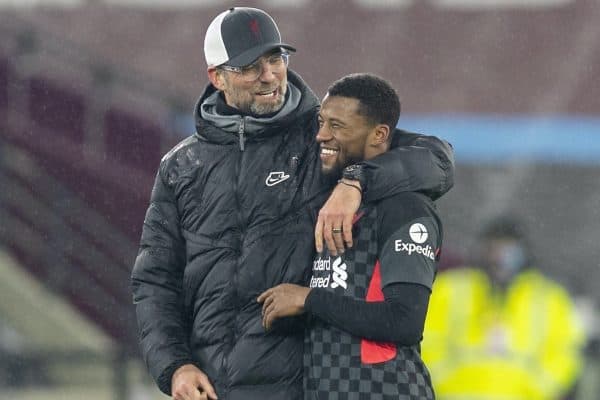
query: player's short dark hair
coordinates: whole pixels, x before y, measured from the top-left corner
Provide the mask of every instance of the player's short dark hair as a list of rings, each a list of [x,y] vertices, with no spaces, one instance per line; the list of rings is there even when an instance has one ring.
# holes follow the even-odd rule
[[[401,108],[400,100],[396,92],[389,82],[382,78],[372,74],[366,73],[356,73],[347,75],[332,83],[327,92],[329,96],[338,96],[358,99],[360,103],[358,112],[369,120],[372,124],[384,124],[390,126],[390,139],[399,119]]]

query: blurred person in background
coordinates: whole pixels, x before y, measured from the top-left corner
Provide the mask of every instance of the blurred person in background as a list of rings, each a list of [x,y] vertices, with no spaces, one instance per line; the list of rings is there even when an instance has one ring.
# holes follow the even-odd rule
[[[515,217],[503,216],[492,220],[483,230],[474,252],[475,262],[472,267],[456,268],[439,274],[434,285],[423,339],[423,357],[430,369],[435,390],[439,399],[516,400],[556,400],[564,398],[574,387],[583,364],[582,352],[584,333],[573,303],[567,291],[557,283],[546,277],[536,268],[523,228]]]
[[[432,200],[420,193],[404,192],[376,202],[363,202],[353,225],[357,241],[357,245],[336,257],[326,251],[316,257],[312,264],[312,276],[308,285],[281,284],[264,292],[257,300],[263,304],[263,323],[268,330],[278,318],[306,313],[310,316],[305,343],[306,399],[433,399],[434,395],[429,374],[420,356],[419,344],[422,338],[428,303],[442,241],[442,224]],[[323,157],[322,173],[338,178],[351,159],[338,155],[344,153],[358,160],[367,160],[387,151],[393,136],[399,135],[401,140],[410,140],[411,134],[395,129],[400,111],[400,102],[395,91],[388,82],[371,74],[351,74],[333,83],[323,101],[319,117],[320,128],[316,137],[322,148],[339,149],[340,154]],[[335,231],[341,236],[341,227]]]
[[[280,320],[266,333],[261,322],[261,308],[256,299],[264,290],[284,282],[303,284],[308,280],[315,246],[321,251],[323,238],[332,255],[352,244],[352,219],[362,200],[371,201],[408,191],[420,191],[435,199],[445,193],[453,184],[453,156],[451,146],[437,138],[420,135],[365,163],[348,156],[348,166],[342,173],[342,181],[331,191],[332,183],[320,178],[320,157],[347,156],[341,149],[320,149],[316,138],[319,101],[300,76],[288,69],[289,53],[295,48],[282,42],[278,28],[269,14],[255,8],[232,8],[218,15],[207,28],[204,50],[210,83],[196,106],[196,134],[180,142],[161,161],[144,223],[139,253],[132,272],[132,284],[144,361],[160,389],[176,399],[230,399],[293,400],[302,398],[303,328],[298,319]],[[341,237],[334,237],[333,229],[344,229]],[[315,218],[330,191],[331,195]]]

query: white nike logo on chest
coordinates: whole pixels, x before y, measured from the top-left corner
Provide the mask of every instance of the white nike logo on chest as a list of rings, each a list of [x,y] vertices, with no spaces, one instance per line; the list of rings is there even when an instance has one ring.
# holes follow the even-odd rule
[[[282,172],[280,171],[278,172],[271,172],[266,179],[265,182],[267,186],[273,186],[278,184],[286,180],[291,176],[284,173],[286,172]]]

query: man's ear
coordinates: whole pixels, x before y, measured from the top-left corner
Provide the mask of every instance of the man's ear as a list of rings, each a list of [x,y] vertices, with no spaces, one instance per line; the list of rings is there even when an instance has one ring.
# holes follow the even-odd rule
[[[213,86],[219,90],[223,90],[224,86],[224,77],[221,71],[214,67],[208,67],[207,72],[209,80]]]
[[[373,129],[371,137],[371,145],[375,146],[379,146],[388,142],[388,140],[390,137],[390,129],[388,125],[382,124],[377,124]]]

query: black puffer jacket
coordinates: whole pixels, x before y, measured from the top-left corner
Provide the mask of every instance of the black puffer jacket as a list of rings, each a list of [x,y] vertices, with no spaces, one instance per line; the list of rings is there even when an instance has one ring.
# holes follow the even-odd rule
[[[197,133],[179,144],[162,159],[144,223],[140,249],[132,274],[132,282],[143,355],[150,371],[162,391],[169,394],[172,374],[177,367],[187,363],[194,363],[207,374],[221,400],[282,399],[302,399],[302,328],[293,320],[285,320],[266,334],[261,324],[261,308],[255,299],[264,290],[283,282],[304,283],[309,272],[314,251],[313,238],[313,215],[328,190],[319,180],[318,145],[316,141],[318,100],[297,74],[290,71],[288,75],[290,93],[283,109],[272,118],[258,119],[247,117],[218,115],[215,108],[216,91],[210,86],[201,98],[197,110]],[[422,189],[435,198],[452,187],[453,159],[451,148],[445,143],[430,137],[408,135],[403,139],[407,145],[428,146],[423,148],[398,148],[404,155],[369,161],[369,192],[381,197],[400,191]]]

